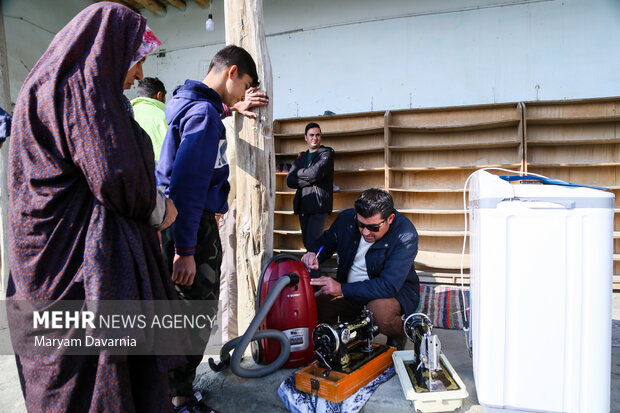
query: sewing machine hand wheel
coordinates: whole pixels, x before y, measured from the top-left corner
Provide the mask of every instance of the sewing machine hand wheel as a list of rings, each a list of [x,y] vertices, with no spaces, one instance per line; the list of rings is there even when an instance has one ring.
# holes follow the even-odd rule
[[[406,318],[403,324],[404,331],[407,336],[409,340],[415,343],[416,339],[416,329],[419,329],[422,336],[425,332],[432,332],[433,325],[429,317],[422,313],[413,313]]]

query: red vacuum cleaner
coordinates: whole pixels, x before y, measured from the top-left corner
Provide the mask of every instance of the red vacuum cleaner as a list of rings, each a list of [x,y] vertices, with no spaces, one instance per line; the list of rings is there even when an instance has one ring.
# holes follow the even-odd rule
[[[220,353],[220,363],[216,364],[212,358],[208,359],[210,366],[214,371],[219,371],[228,365],[237,376],[252,378],[265,376],[282,367],[292,368],[304,365],[314,361],[313,347],[311,334],[317,324],[317,314],[313,288],[310,284],[310,277],[305,267],[298,258],[290,254],[278,254],[267,262],[259,279],[259,288],[256,301],[256,314],[245,334],[224,344]],[[251,341],[254,360],[258,363],[269,365],[256,369],[245,369],[240,366],[242,356]],[[228,354],[234,349],[233,355]]]

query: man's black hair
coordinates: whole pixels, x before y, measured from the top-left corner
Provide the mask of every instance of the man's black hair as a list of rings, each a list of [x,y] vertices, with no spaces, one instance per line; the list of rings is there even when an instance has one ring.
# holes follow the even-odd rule
[[[143,97],[154,98],[158,92],[162,92],[165,96],[166,90],[163,82],[156,77],[145,77],[138,82],[137,93],[139,97]]]
[[[375,188],[371,188],[364,191],[361,195],[355,202],[355,209],[359,215],[365,218],[369,218],[379,213],[382,219],[386,220],[388,216],[394,212],[394,207],[393,200],[390,194],[382,189]]]
[[[320,131],[321,129],[318,123],[315,122],[311,122],[307,124],[305,128],[305,133],[303,134],[307,135],[309,129],[315,128],[319,128]]]
[[[229,45],[218,51],[211,61],[208,72],[214,71],[219,72],[233,65],[237,65],[239,77],[248,74],[252,79],[251,87],[256,87],[260,84],[255,63],[251,55],[244,49],[240,47],[232,45]]]

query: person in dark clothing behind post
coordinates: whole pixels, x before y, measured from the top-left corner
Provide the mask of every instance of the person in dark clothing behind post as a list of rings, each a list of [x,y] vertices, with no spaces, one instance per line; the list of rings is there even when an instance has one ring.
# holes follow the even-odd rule
[[[320,286],[320,293],[317,297],[318,322],[334,324],[340,316],[341,321],[349,321],[359,316],[364,305],[372,312],[380,333],[388,336],[388,344],[403,350],[406,343],[402,315],[413,314],[419,303],[419,280],[414,267],[414,260],[418,250],[418,234],[412,222],[394,209],[392,197],[384,190],[373,188],[365,190],[355,203],[355,207],[342,212],[328,230],[312,244],[301,260],[310,269],[318,268],[318,263],[327,260],[337,251],[339,259],[336,280],[325,276],[311,280],[311,285]],[[317,251],[322,247],[320,254],[317,260]]]
[[[10,136],[11,126],[11,120],[12,118],[10,114],[9,114],[0,107],[0,147],[1,149],[6,138]]]
[[[308,149],[300,153],[291,168],[287,177],[287,186],[296,189],[293,205],[294,213],[299,215],[300,224],[304,246],[307,250],[312,242],[322,234],[328,215],[332,212],[333,202],[334,149],[321,145],[321,129],[317,123],[312,122],[305,126],[305,139]]]

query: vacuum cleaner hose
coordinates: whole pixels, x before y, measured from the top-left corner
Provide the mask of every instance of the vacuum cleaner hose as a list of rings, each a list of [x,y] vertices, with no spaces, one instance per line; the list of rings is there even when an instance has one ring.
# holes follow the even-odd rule
[[[209,358],[209,364],[213,371],[219,371],[223,369],[225,365],[229,364],[233,373],[241,377],[248,378],[256,378],[263,377],[277,370],[285,364],[290,354],[290,342],[287,336],[279,330],[269,330],[257,331],[282,290],[290,284],[295,284],[299,281],[298,277],[291,278],[291,276],[285,275],[280,278],[266,298],[244,335],[236,338],[224,344],[220,352],[220,364],[214,362],[213,358]],[[248,369],[241,367],[241,359],[249,343],[254,340],[266,339],[267,338],[275,339],[280,342],[281,348],[281,352],[274,362],[264,367],[253,369]],[[234,351],[231,358],[229,352],[234,349]]]

